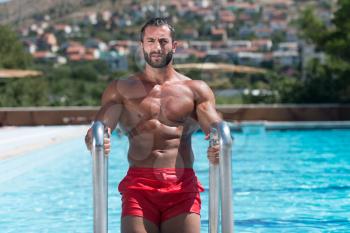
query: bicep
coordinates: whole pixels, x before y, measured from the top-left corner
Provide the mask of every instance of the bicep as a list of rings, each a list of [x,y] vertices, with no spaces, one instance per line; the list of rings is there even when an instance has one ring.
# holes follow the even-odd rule
[[[103,122],[105,125],[113,130],[116,126],[117,125],[121,115],[123,109],[121,97],[117,89],[117,81],[112,81],[114,82],[110,83],[104,92],[102,96],[102,103],[100,108],[96,115],[95,120],[99,120]]]
[[[201,127],[205,134],[208,134],[210,130],[211,125],[215,123],[219,122],[222,120],[220,116],[216,110],[215,103],[215,97],[211,89],[210,89],[204,82],[199,85],[198,85],[196,93],[196,112],[198,120],[199,123]]]

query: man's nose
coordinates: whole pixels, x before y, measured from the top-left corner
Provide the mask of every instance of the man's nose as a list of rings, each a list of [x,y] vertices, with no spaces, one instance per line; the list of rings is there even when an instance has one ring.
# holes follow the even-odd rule
[[[161,46],[160,42],[156,41],[158,42],[155,42],[154,47],[155,50],[160,51],[161,51]]]

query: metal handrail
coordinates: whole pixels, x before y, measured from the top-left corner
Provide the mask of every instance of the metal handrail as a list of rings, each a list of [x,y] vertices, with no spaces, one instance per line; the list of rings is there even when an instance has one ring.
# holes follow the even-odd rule
[[[219,202],[219,165],[210,163],[209,168],[209,233],[217,233],[219,229],[219,207],[220,209]],[[210,146],[213,146],[219,143],[219,137],[216,128],[212,128],[210,134]]]
[[[209,205],[209,233],[217,233],[219,225],[219,191],[221,194],[221,228],[223,233],[233,233],[233,219],[232,196],[232,183],[231,179],[232,175],[231,155],[232,139],[229,126],[224,122],[219,122],[212,130],[213,134],[217,135],[220,145],[220,156],[219,165],[210,164]],[[102,122],[97,121],[92,125],[93,137],[93,146],[92,150],[93,162],[93,195],[94,217],[94,233],[107,233],[108,229],[108,157],[104,155],[103,140],[104,142],[104,126]]]
[[[105,129],[103,123],[99,121],[95,121],[92,127],[93,137],[92,151],[93,165],[93,200],[94,222],[94,233],[107,233],[108,229],[108,157],[104,155],[104,135]]]
[[[221,194],[221,231],[224,233],[233,233],[233,216],[232,193],[232,170],[231,153],[233,141],[231,135],[229,125],[225,122],[220,122],[215,125],[211,130],[211,139],[210,141],[211,145],[216,144],[216,139],[220,145],[220,154],[219,165],[210,164],[209,171],[209,233],[217,233],[219,225],[219,191]]]

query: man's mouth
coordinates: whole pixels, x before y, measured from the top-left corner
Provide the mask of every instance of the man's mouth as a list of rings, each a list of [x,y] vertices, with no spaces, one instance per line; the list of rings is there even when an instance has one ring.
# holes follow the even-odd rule
[[[151,57],[157,58],[161,58],[163,56],[160,54],[151,54]]]

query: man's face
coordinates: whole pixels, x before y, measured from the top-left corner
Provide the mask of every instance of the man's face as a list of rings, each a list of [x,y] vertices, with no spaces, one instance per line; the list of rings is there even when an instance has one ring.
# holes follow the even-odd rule
[[[167,66],[171,62],[173,53],[175,52],[176,42],[172,41],[170,29],[165,25],[157,27],[158,26],[150,26],[145,29],[144,36],[142,43],[144,57],[146,61],[151,67],[156,68],[162,68]]]

